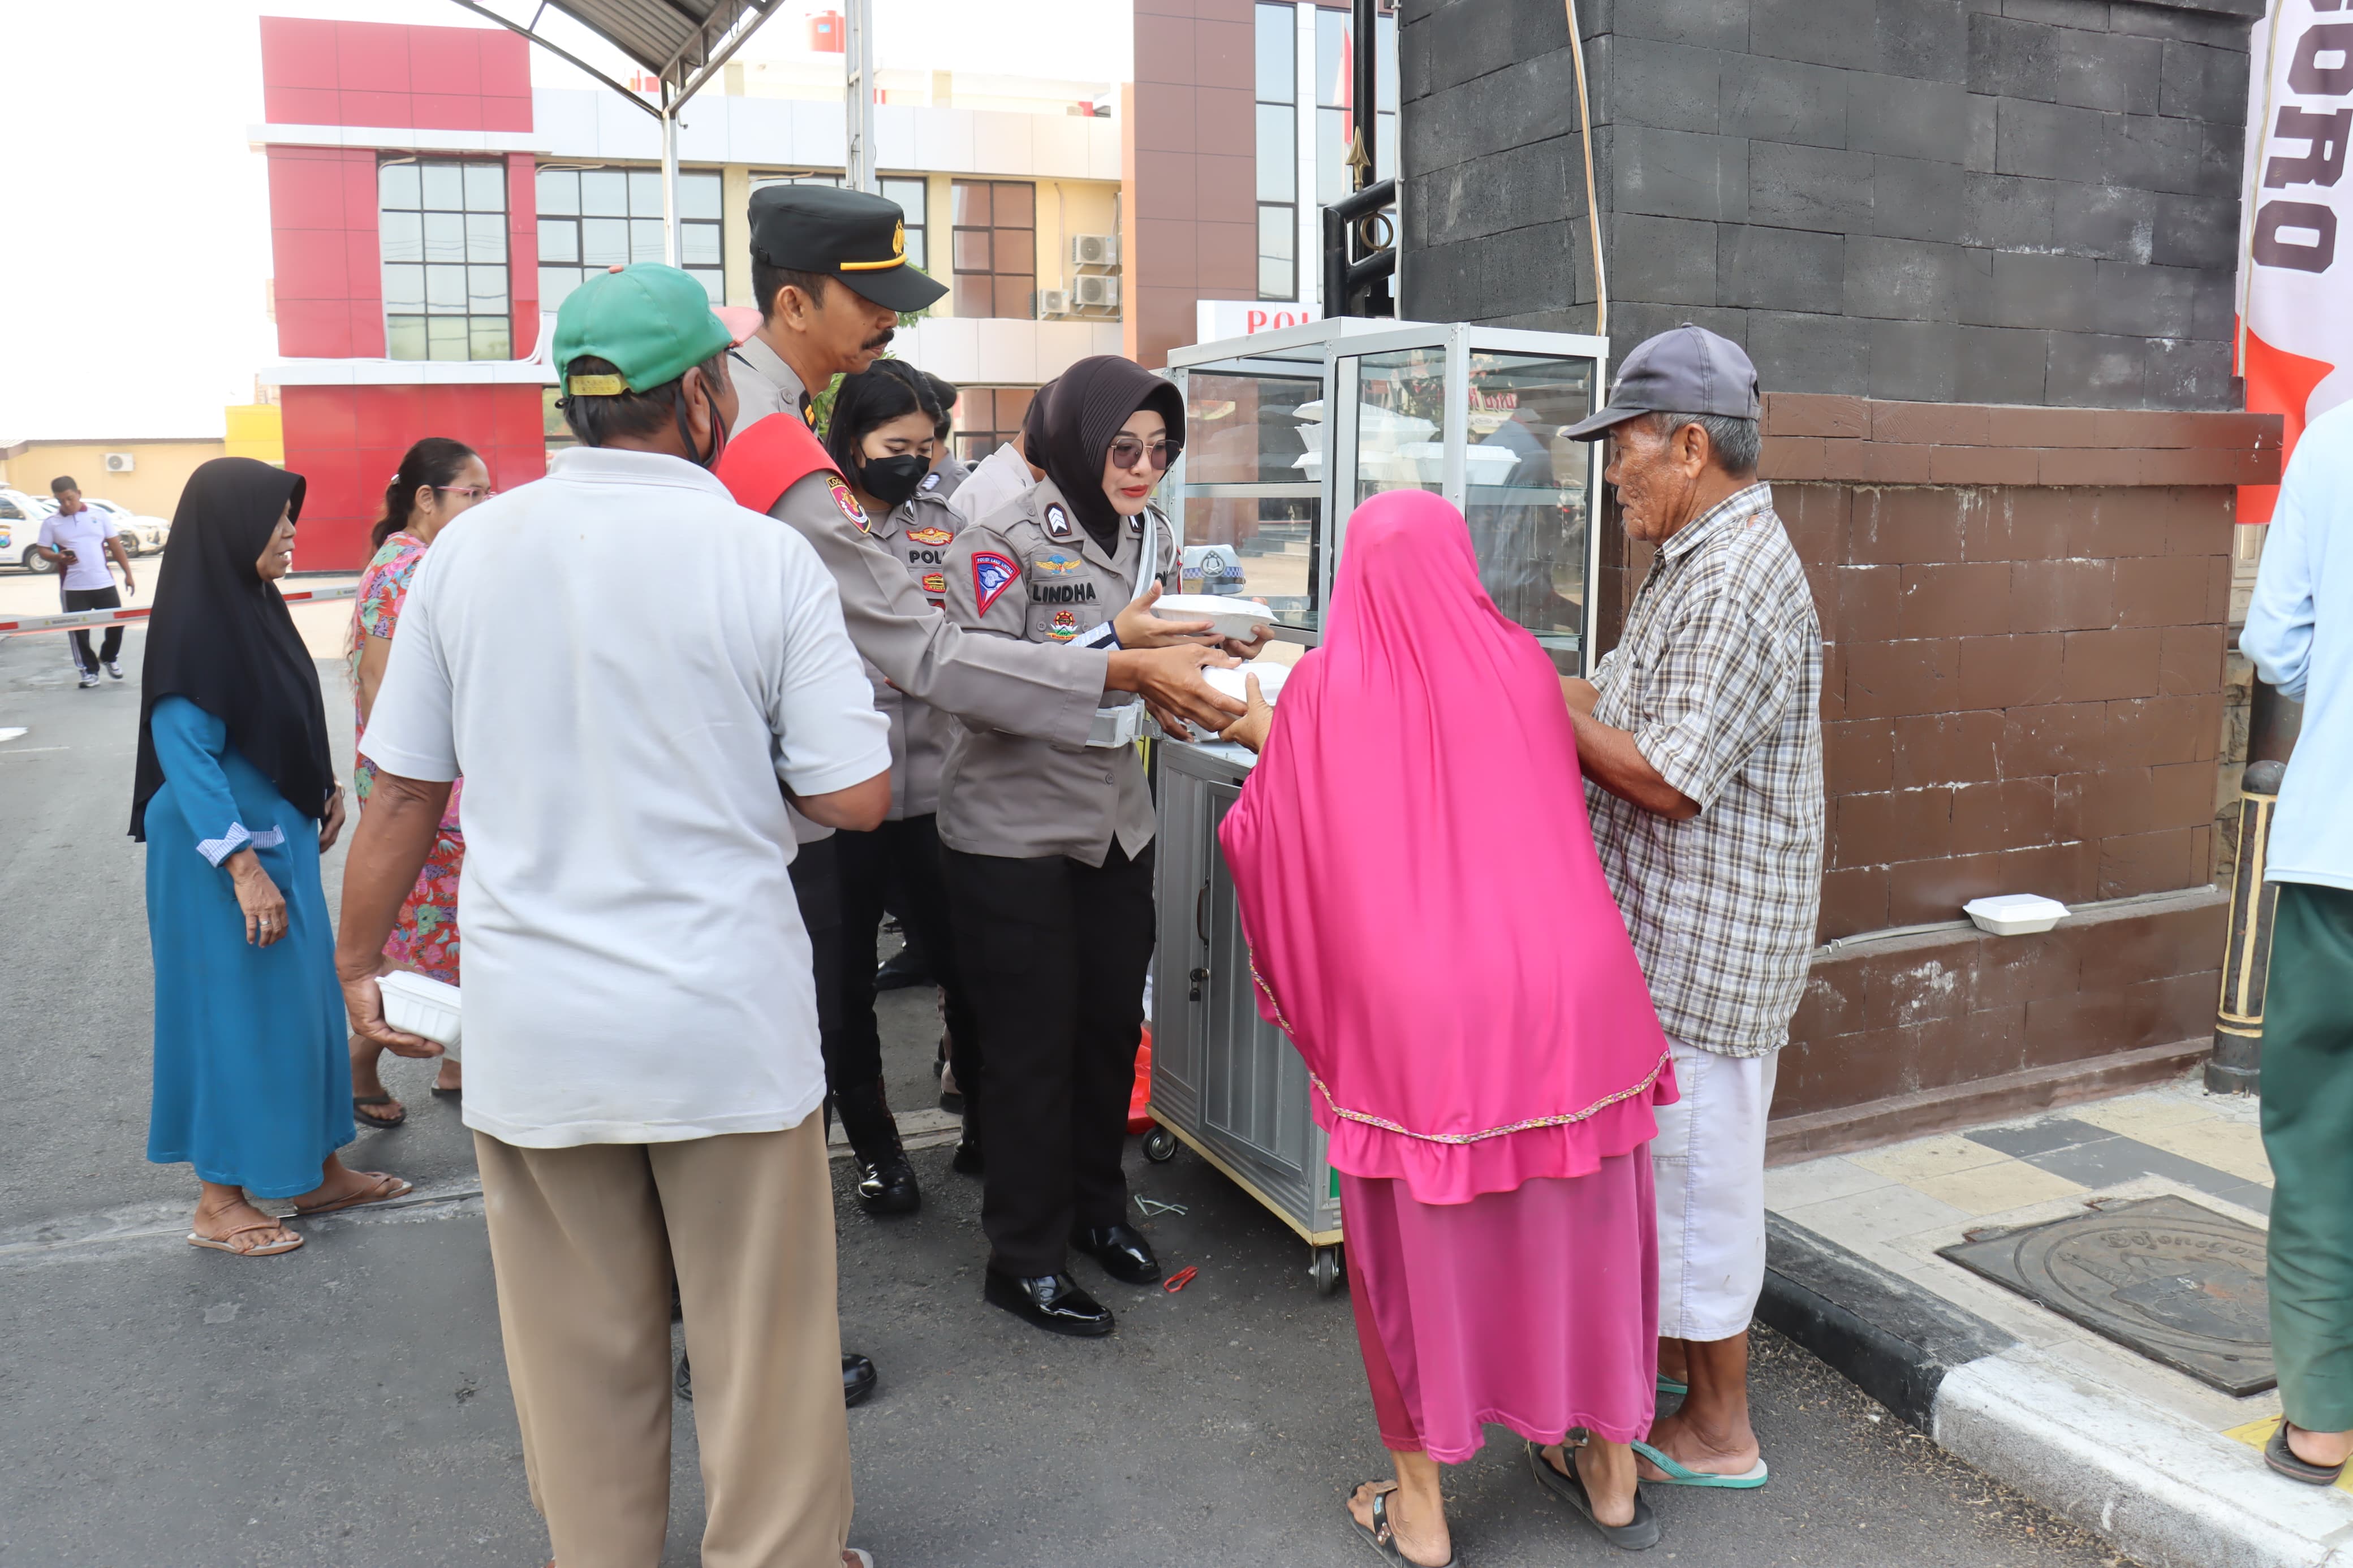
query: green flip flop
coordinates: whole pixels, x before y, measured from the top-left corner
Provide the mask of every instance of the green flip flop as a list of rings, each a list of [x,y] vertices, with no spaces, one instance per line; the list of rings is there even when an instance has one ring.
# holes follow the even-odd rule
[[[1656,1376],[1656,1390],[1659,1394],[1678,1396],[1688,1396],[1689,1387],[1687,1383],[1678,1381],[1661,1373]]]
[[[1765,1487],[1768,1479],[1768,1469],[1762,1458],[1748,1471],[1739,1475],[1716,1475],[1692,1470],[1656,1447],[1645,1442],[1636,1441],[1631,1446],[1635,1452],[1662,1472],[1662,1479],[1648,1480],[1647,1484],[1661,1484],[1707,1489],[1750,1489]]]

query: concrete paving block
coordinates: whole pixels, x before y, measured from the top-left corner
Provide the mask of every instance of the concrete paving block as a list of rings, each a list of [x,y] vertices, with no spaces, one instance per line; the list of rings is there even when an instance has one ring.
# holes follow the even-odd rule
[[[1968,18],[1968,86],[1972,92],[2004,98],[2052,101],[2056,98],[2058,56],[2055,28],[2044,24],[1982,12]]]
[[[2159,112],[2167,116],[2224,123],[2245,124],[2251,74],[2246,52],[2170,39],[2164,44]]]
[[[2236,266],[2237,205],[2234,198],[2168,194],[2158,201],[2151,258],[2157,264],[2226,271]]]
[[[1872,230],[1875,237],[1922,241],[1958,243],[1964,239],[1967,218],[1964,197],[1965,170],[1956,162],[1878,154],[1874,154]]]
[[[2098,111],[2005,97],[1997,103],[1997,173],[2093,183],[2100,177],[2104,143],[2104,116]]]
[[[1968,258],[1958,246],[1889,237],[1859,237],[1847,241],[1843,307],[1849,314],[1864,317],[1939,321],[1956,321],[1969,273]]]
[[[1802,1205],[1850,1197],[1859,1193],[1892,1184],[1895,1179],[1867,1168],[1852,1157],[1832,1156],[1789,1165],[1769,1168],[1765,1174],[1766,1203],[1768,1209],[1780,1213]]]
[[[1954,1134],[1941,1134],[1844,1157],[1852,1164],[1895,1181],[1912,1183],[1994,1164],[2015,1163],[2013,1157],[1999,1150]]]
[[[2208,129],[2192,121],[2138,114],[2112,115],[2102,121],[2101,176],[2104,184],[2151,191],[2189,193],[2200,189],[2202,153]]]
[[[1868,153],[1757,141],[1749,144],[1747,221],[1831,233],[1868,233],[1871,223],[1873,161]]]
[[[1878,71],[1916,81],[1959,85],[1967,79],[1968,57],[1968,7],[1957,0],[1943,0],[1939,3],[1879,5],[1874,18],[1875,55]]]
[[[1725,133],[1766,141],[1833,148],[1849,146],[1849,81],[1854,73],[1810,63],[1751,54],[1730,57],[1725,63],[1720,77],[1720,129]]]
[[[2258,1127],[2215,1119],[2179,1125],[2162,1133],[2162,1148],[2253,1183],[2271,1184],[2273,1176]]]
[[[2232,345],[2228,338],[2210,339],[2202,335],[2194,341],[2166,340],[2151,341],[2145,356],[2145,396],[2151,406],[2189,409],[2232,409],[2243,399],[2234,389]],[[2228,276],[2218,276],[2214,281],[2229,284]]]
[[[1609,123],[1632,122],[1661,129],[1712,133],[1720,131],[1720,75],[1730,60],[1717,50],[1636,37],[1611,37],[1606,52],[1588,61],[1588,75],[1598,82],[1607,78],[1603,105],[1597,105],[1597,115]]]
[[[2090,324],[2101,331],[2159,338],[2189,338],[2194,334],[2198,305],[2197,285],[2202,274],[2190,269],[2103,260],[2099,269],[2099,308]]]
[[[2000,250],[2048,250],[2053,240],[2055,184],[2052,181],[1971,170],[1963,175],[1960,243]]]
[[[1748,47],[1751,16],[1749,0],[1644,0],[1641,3],[1620,7],[1611,23],[1617,31],[1630,36],[1742,51]]]
[[[2116,1342],[2087,1331],[2068,1340],[2038,1346],[2057,1364],[2101,1380],[2204,1431],[2223,1432],[2244,1422],[2279,1415],[2280,1400],[2276,1389],[2240,1397],[2211,1388]]]
[[[2064,27],[2057,36],[2056,101],[2076,107],[2143,114],[2156,113],[2158,108],[2163,44],[2157,40]]]
[[[1846,146],[1852,149],[1914,159],[1959,163],[1969,134],[1968,94],[1958,82],[1916,80],[1905,75],[1858,72],[1846,74]]]
[[[1880,400],[1950,402],[1957,399],[1961,329],[1950,322],[1880,320],[1871,322],[1870,395]]]
[[[2044,394],[2054,406],[2130,407],[2139,404],[2145,384],[2144,358],[2146,341],[2138,338],[2063,331],[2053,333]]]
[[[2059,181],[2053,194],[2053,244],[2063,252],[2114,262],[2147,263],[2152,256],[2158,197],[2155,193],[2112,185],[2084,184]],[[2190,316],[2185,298],[2178,330],[2187,331]]]
[[[1848,68],[1869,69],[1876,65],[1875,0],[1753,0],[1748,47],[1757,53]]]
[[[2141,1093],[2071,1108],[2069,1114],[2074,1119],[2120,1134],[2152,1142],[2158,1131],[2190,1122],[2212,1119],[2213,1111],[2168,1094]]]
[[[1818,315],[1755,310],[1748,312],[1749,350],[1758,361],[1774,367],[1776,390],[1860,395],[1868,389],[1871,323],[1838,315]]]
[[[2336,1537],[2353,1528],[2353,1500],[2272,1477],[2229,1438],[2193,1427],[2083,1373],[2061,1366],[2035,1348],[2022,1347],[1963,1366],[1944,1378],[1937,1394],[1934,1433],[1939,1444],[1994,1478],[2028,1489],[2048,1506],[2109,1538],[2147,1568],[2320,1568],[2337,1556]]]
[[[1668,131],[1627,125],[1612,128],[1612,211],[1734,223],[1748,221],[1750,144],[1744,139]]]
[[[1908,1184],[1916,1190],[1976,1216],[2005,1215],[2014,1224],[2031,1224],[2045,1216],[2021,1212],[2075,1196],[2086,1189],[2073,1181],[2021,1161],[2005,1162],[1911,1181]]]
[[[1787,1218],[1843,1246],[1926,1234],[1936,1234],[1947,1241],[1957,1239],[1971,1217],[1965,1210],[1904,1185],[1892,1185],[1839,1199],[1778,1211]]]
[[[1965,402],[2037,405],[2043,401],[2050,335],[2047,331],[1964,324],[1959,328],[1960,355],[1957,370],[1955,396]]]
[[[1664,303],[1712,305],[1717,302],[1718,226],[1699,221],[1630,214],[1619,216],[1609,226],[1609,258],[1612,289],[1625,296]]]

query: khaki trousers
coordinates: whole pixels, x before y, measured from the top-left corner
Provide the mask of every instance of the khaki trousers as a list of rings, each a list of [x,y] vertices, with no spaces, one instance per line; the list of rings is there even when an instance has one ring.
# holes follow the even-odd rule
[[[672,1412],[669,1290],[675,1272],[695,1377],[694,1415],[707,1499],[701,1561],[710,1568],[839,1568],[852,1511],[849,1463],[840,1373],[832,1196],[820,1117],[786,1131],[670,1142],[528,1150],[475,1133],[503,1338],[533,1500],[548,1525],[556,1568],[657,1568],[668,1523]]]

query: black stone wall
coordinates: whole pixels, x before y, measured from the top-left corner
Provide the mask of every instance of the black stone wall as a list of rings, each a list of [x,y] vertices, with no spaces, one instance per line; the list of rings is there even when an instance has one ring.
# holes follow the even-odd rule
[[[1686,318],[1745,342],[1768,389],[1905,400],[2200,409],[2240,407],[2231,365],[2238,197],[2248,79],[2248,29],[2264,0],[1581,0],[1615,354]],[[1577,97],[1563,0],[1400,0],[1402,316],[1591,331],[1593,283]]]

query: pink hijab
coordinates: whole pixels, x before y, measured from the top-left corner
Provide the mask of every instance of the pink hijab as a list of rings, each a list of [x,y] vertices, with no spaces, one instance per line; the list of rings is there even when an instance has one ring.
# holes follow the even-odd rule
[[[1251,948],[1261,1013],[1294,1040],[1311,1071],[1313,1114],[1328,1133],[1330,1163],[1351,1175],[1403,1179],[1417,1202],[1452,1205],[1541,1177],[1576,1177],[1654,1137],[1653,1105],[1676,1099],[1666,1041],[1594,849],[1573,733],[1553,666],[1531,636],[1502,616],[1483,589],[1462,515],[1437,495],[1407,489],[1377,495],[1352,515],[1323,645],[1302,659],[1283,689],[1265,751],[1219,833]]]

